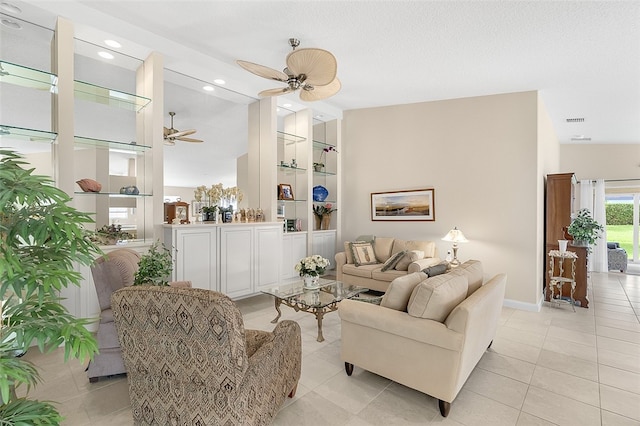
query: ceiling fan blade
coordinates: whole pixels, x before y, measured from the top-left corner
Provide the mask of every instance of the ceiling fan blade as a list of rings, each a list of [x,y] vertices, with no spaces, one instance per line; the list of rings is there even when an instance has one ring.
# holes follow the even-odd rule
[[[179,138],[183,136],[187,136],[197,132],[196,131],[195,129],[191,129],[187,130],[181,131],[176,131],[167,135],[167,137],[174,138]]]
[[[284,73],[280,71],[261,65],[250,62],[239,60],[237,60],[236,63],[246,70],[252,73],[261,77],[273,80],[286,82],[288,80],[288,76]]]
[[[323,49],[308,48],[291,51],[288,55],[286,59],[287,68],[296,76],[303,74],[307,77],[304,82],[313,86],[322,86],[327,85],[333,81],[336,77],[337,71],[337,62],[333,54]]]
[[[191,138],[182,137],[178,137],[177,140],[185,142],[196,143],[200,143],[204,142],[203,140]]]
[[[174,129],[166,128],[168,127],[163,127],[164,137],[166,137],[171,134],[174,133]]]
[[[264,97],[273,96],[277,96],[292,92],[294,90],[289,87],[286,87],[282,88],[268,89],[260,92],[258,96]]]
[[[341,88],[341,84],[338,78],[335,78],[332,82],[327,85],[321,86],[313,86],[312,90],[307,89],[307,86],[304,86],[300,93],[300,98],[304,101],[315,101],[328,98],[336,94]]]
[[[164,145],[171,146],[175,146],[175,141],[174,139],[166,138],[164,140]]]

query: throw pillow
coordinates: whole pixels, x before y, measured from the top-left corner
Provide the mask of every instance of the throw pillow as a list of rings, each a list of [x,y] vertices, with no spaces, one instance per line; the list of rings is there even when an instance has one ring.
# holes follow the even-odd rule
[[[418,284],[426,279],[425,275],[422,273],[414,273],[396,278],[391,282],[381,301],[380,306],[400,311],[406,312],[409,300],[414,289]]]
[[[468,295],[470,295],[482,286],[484,277],[483,269],[481,261],[475,260],[467,260],[462,264],[457,267],[452,269],[450,274],[457,275],[463,275],[467,277],[468,283]]]
[[[392,256],[385,262],[384,263],[381,269],[382,273],[383,272],[390,269],[394,269],[396,265],[404,256],[406,252],[407,251],[401,251]]]
[[[424,252],[417,250],[411,250],[406,253],[400,261],[396,264],[395,269],[401,271],[407,271],[409,264],[420,259],[424,258]]]
[[[345,240],[344,245],[344,250],[346,257],[346,263],[349,264],[353,264],[354,262],[351,248],[350,247],[351,242]],[[359,236],[354,242],[365,242],[369,241],[373,242],[375,240],[375,236],[371,235],[362,235],[364,236]]]
[[[413,291],[409,300],[407,310],[409,315],[416,317],[435,320],[443,323],[452,310],[465,299],[467,295],[468,285],[466,276],[460,275],[443,274],[435,277],[429,278],[416,286]]]
[[[444,262],[439,264],[428,267],[422,270],[427,276],[431,277],[439,275],[445,273],[447,270],[447,266],[448,266],[446,262]]]
[[[372,242],[355,242],[350,244],[350,248],[352,253],[354,264],[357,266],[375,264],[379,263],[378,262],[375,256],[375,253]]]

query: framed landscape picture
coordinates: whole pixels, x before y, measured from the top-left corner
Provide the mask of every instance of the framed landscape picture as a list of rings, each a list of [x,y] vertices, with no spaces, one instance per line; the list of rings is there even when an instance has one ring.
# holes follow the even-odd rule
[[[371,193],[371,215],[372,221],[435,221],[434,192],[434,188],[429,189],[409,190],[402,191]]]

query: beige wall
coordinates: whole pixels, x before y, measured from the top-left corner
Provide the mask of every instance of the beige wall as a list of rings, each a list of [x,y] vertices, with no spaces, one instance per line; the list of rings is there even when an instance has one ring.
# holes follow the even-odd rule
[[[575,173],[577,179],[640,179],[640,144],[567,144],[561,144],[560,149],[561,158],[560,165],[561,171]]]
[[[451,246],[440,239],[456,225],[471,242],[460,245],[459,256],[460,260],[482,259],[487,277],[503,271],[509,275],[506,298],[531,308],[539,302],[539,284],[542,280],[541,255],[540,246],[543,178],[539,167],[537,134],[543,130],[549,140],[549,121],[538,122],[539,109],[537,92],[518,93],[346,111],[343,119],[342,170],[342,204],[338,212],[341,216],[344,240],[363,234],[435,241],[442,258]],[[435,222],[372,222],[370,216],[370,192],[376,192],[435,187]]]

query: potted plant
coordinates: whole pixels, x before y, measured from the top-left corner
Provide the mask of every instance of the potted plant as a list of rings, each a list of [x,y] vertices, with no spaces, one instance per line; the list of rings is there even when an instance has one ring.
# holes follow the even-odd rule
[[[324,148],[323,149],[320,155],[319,161],[313,163],[314,171],[319,172],[323,171],[324,167],[325,167],[324,160],[325,157],[327,152],[333,151],[337,153],[337,151],[334,146],[329,145]]]
[[[122,226],[113,224],[111,225],[104,225],[101,229],[97,230],[94,236],[92,236],[92,240],[97,243],[101,245],[112,245],[116,244],[120,241],[125,241],[129,240],[133,238],[131,234],[127,232],[122,230]]]
[[[216,221],[216,213],[218,208],[216,204],[212,206],[206,206],[202,208],[202,220],[206,222]]]
[[[0,150],[0,303],[0,418],[3,424],[29,424],[58,425],[62,418],[51,402],[31,400],[28,395],[18,398],[15,389],[24,386],[29,390],[40,380],[37,369],[30,363],[19,356],[35,343],[42,352],[50,351],[62,345],[65,349],[65,361],[71,357],[82,359],[91,358],[98,350],[95,338],[85,327],[94,320],[79,319],[70,314],[60,302],[59,290],[71,284],[80,286],[82,275],[74,269],[74,263],[90,265],[101,252],[90,238],[90,233],[84,229],[84,224],[93,223],[92,218],[68,205],[71,200],[67,194],[54,186],[50,178],[32,174],[34,169],[22,167],[27,164],[19,154],[10,150]]]
[[[157,241],[150,246],[147,253],[141,256],[139,263],[139,267],[134,277],[134,281],[133,285],[149,285],[166,286],[173,270],[173,260],[169,249],[166,248],[163,243]]]
[[[336,210],[331,203],[327,203],[323,205],[314,205],[313,210],[316,223],[316,229],[320,229],[324,230],[329,229],[329,226],[332,212],[336,211]]]
[[[588,246],[594,244],[602,231],[605,230],[603,226],[593,219],[589,210],[585,208],[578,211],[573,217],[570,225],[567,230],[568,234],[572,236],[574,241],[574,245]]]
[[[328,260],[319,255],[312,255],[302,259],[295,265],[295,269],[304,280],[304,286],[308,288],[312,288],[317,285],[318,280],[320,276],[325,273],[326,269],[330,264]]]

